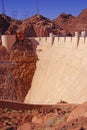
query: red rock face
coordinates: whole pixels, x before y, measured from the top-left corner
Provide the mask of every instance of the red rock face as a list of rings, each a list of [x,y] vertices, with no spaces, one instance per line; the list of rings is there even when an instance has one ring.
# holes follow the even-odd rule
[[[6,30],[7,30],[10,25],[10,22],[11,18],[7,16],[3,15],[0,15],[0,34],[4,34]]]
[[[1,54],[0,57],[0,95],[1,99],[8,99],[12,100],[23,101],[27,93],[31,86],[31,84],[35,69],[36,69],[36,65],[37,57],[34,51],[33,50],[32,46],[29,44],[31,44],[29,40],[24,40],[24,42],[16,42],[13,47],[10,53],[6,52],[6,50],[5,48],[1,46],[0,49],[1,50],[0,53]]]
[[[77,17],[75,17],[70,14],[63,14],[65,13],[62,14],[57,18],[53,20],[53,22],[59,25],[61,25],[59,26],[66,30],[68,31],[66,32],[68,32],[73,35],[74,35],[75,30],[76,31],[79,31],[80,32],[84,30],[87,31],[87,9],[83,10]]]
[[[29,18],[24,20],[15,20],[10,18],[6,16],[3,17],[1,14],[0,19],[1,19],[0,22],[0,33],[11,34],[15,34],[18,29],[20,29],[24,31],[24,35],[27,37],[44,36],[49,36],[49,33],[53,33],[55,35],[66,36],[70,36],[74,35],[75,31],[79,31],[80,32],[85,30],[86,32],[87,30],[87,9],[83,10],[77,17],[70,15],[72,14],[67,14],[63,13],[53,20],[51,20],[41,15],[37,14],[32,17]]]
[[[72,19],[76,18],[70,14],[67,14],[63,13],[59,16],[57,17],[59,18],[54,19],[53,22],[65,29],[67,28],[69,24],[72,20]]]

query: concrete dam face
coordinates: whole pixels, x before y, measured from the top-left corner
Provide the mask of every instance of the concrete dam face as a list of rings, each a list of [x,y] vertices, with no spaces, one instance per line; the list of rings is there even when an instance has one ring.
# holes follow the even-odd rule
[[[86,101],[87,101],[87,37],[53,37],[55,38],[49,37],[46,38],[44,37],[40,38],[36,38],[32,39],[34,45],[36,45],[38,43],[36,50],[37,56],[38,56],[38,60],[36,65],[36,69],[32,82],[31,89],[29,90],[27,95],[25,99],[25,103],[36,104],[56,104],[61,101],[65,101],[69,103],[82,103]]]

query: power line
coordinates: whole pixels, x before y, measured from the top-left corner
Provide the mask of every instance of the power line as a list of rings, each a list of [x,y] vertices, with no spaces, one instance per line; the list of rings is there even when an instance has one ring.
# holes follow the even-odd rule
[[[13,19],[17,19],[17,11],[12,11],[11,15]]]
[[[5,1],[1,0],[2,6],[2,14],[5,14],[5,9],[4,2]]]
[[[38,0],[36,0],[36,13],[39,14],[39,7]]]

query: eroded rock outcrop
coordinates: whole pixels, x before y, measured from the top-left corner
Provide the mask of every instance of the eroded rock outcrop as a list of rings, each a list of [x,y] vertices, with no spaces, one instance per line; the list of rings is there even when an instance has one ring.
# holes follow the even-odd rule
[[[25,96],[26,96],[27,91],[30,89],[32,80],[36,66],[37,57],[31,45],[31,41],[29,40],[24,40],[24,42],[17,42],[14,44],[12,49],[10,53],[6,52],[6,49],[2,46],[0,46],[0,64],[0,95],[1,99],[8,99],[12,100],[23,101]]]
[[[11,18],[5,15],[0,15],[0,34],[4,34],[10,25]]]
[[[86,21],[87,17],[87,9],[84,9],[79,15],[75,17],[70,14],[67,14],[63,13],[55,19],[54,18],[53,22],[61,27],[65,30],[66,30],[65,35],[68,33],[71,33],[69,34],[74,35],[75,31],[76,31],[80,32],[84,30],[87,31],[87,19]],[[61,33],[64,34],[64,32]]]
[[[53,33],[54,35],[61,36],[70,36],[74,35],[75,31],[79,31],[80,32],[84,30],[87,31],[87,9],[85,9],[77,16],[73,16],[70,14],[61,13],[58,17],[52,20],[49,19],[39,14],[37,14],[31,17],[24,20],[19,20],[13,19],[9,17],[4,15],[0,15],[0,33],[5,34],[15,34],[18,29],[20,29],[24,31],[24,35],[27,37],[44,36],[49,36],[49,33]]]

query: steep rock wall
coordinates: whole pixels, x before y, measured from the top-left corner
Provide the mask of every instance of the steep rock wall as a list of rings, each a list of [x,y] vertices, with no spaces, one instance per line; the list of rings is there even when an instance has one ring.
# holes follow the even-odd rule
[[[16,41],[13,45],[9,53],[6,48],[4,46],[0,45],[0,99],[7,100],[14,100],[19,102],[23,102],[27,93],[27,91],[29,91],[34,73],[35,69],[36,69],[36,65],[37,57],[35,53],[35,51],[33,51],[33,49],[31,45],[31,41],[27,39],[26,38],[23,42],[19,41]],[[9,45],[9,42],[7,42],[7,45]]]

